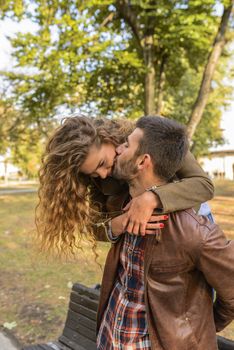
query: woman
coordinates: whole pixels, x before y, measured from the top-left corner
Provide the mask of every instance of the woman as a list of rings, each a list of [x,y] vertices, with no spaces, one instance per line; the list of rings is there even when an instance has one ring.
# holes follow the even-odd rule
[[[166,213],[196,206],[212,198],[213,192],[213,184],[189,152],[182,168],[178,170],[177,175],[180,181],[157,188],[154,192],[148,191],[133,200],[124,209],[124,204],[128,194],[128,187],[126,183],[116,180],[111,176],[116,154],[115,148],[124,141],[134,128],[134,124],[126,120],[114,120],[77,116],[65,118],[61,126],[57,128],[49,140],[42,160],[42,164],[39,175],[39,202],[36,212],[36,223],[43,248],[50,249],[56,248],[60,252],[66,253],[73,252],[73,248],[80,245],[80,239],[85,236],[92,244],[95,252],[96,239],[106,240],[107,225],[111,218],[116,217],[111,222],[112,230],[126,230],[130,233],[150,233],[150,230],[162,227],[162,223],[155,223],[155,221],[166,219],[165,215],[157,218],[152,214],[155,207]]]

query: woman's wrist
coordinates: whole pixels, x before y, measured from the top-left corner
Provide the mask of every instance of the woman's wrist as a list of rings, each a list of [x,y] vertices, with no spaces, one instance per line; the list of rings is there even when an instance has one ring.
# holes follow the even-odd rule
[[[111,231],[112,235],[114,238],[118,238],[123,232],[123,215],[125,214],[118,216],[114,218],[111,220],[109,225],[111,226]]]
[[[158,195],[154,192],[150,190],[145,191],[142,195],[149,201],[149,202],[153,209],[156,208],[161,208],[163,207],[160,199]]]
[[[108,231],[107,229],[108,238],[112,243],[116,243],[114,242],[118,241],[120,235],[116,235],[118,236],[114,235],[114,234],[112,230],[112,228],[111,219],[108,223]]]

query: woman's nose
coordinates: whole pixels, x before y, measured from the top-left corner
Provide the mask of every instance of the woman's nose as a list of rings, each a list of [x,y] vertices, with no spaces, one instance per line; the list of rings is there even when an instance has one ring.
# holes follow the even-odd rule
[[[106,169],[100,169],[97,171],[97,175],[98,174],[100,178],[105,179],[106,178],[108,174],[108,170]]]

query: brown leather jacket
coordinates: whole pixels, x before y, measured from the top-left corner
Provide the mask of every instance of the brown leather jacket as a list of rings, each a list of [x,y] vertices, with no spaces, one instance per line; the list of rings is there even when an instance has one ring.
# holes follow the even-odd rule
[[[234,319],[234,241],[228,241],[218,226],[209,222],[206,218],[197,216],[191,208],[187,210],[171,213],[163,231],[161,242],[158,243],[154,236],[146,236],[145,261],[144,265],[145,277],[145,299],[149,333],[152,345],[152,350],[211,350],[218,349],[216,342],[216,332],[221,330]],[[116,278],[119,261],[119,256],[123,240],[123,235],[117,244],[112,245],[107,258],[103,277],[97,323],[98,329]],[[215,289],[217,294],[216,301],[213,305],[211,286]]]

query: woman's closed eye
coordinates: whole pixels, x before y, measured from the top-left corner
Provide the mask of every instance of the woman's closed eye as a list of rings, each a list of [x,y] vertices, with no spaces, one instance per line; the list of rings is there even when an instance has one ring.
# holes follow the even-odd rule
[[[104,167],[103,166],[105,165],[105,161],[103,160],[99,163],[98,168]]]

